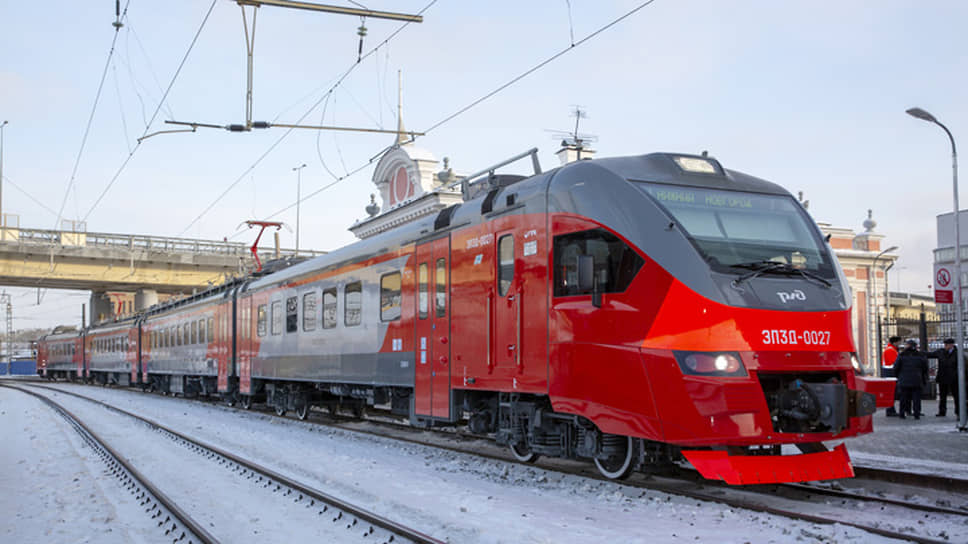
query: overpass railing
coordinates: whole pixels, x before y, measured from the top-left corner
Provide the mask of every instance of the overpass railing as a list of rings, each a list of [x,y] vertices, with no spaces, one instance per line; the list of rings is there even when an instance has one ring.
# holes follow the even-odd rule
[[[0,244],[11,244],[41,246],[84,247],[107,248],[119,250],[237,256],[247,258],[251,256],[249,246],[241,242],[219,241],[198,239],[103,233],[16,228],[18,227],[0,227]],[[299,250],[279,248],[280,255],[316,256],[326,252],[310,250]],[[261,255],[275,253],[275,247],[261,247],[257,249]]]

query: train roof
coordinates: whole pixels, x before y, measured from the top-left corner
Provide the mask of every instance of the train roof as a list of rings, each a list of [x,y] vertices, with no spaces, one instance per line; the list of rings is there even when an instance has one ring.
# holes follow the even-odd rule
[[[450,230],[486,220],[485,216],[491,211],[488,201],[504,190],[513,191],[522,195],[520,202],[545,190],[551,178],[570,171],[584,171],[589,165],[607,170],[621,178],[633,182],[652,182],[665,184],[790,196],[789,192],[777,184],[736,171],[726,169],[713,157],[689,154],[657,152],[643,155],[607,158],[573,162],[548,171],[530,176],[494,175],[479,182],[480,187],[470,192],[474,197],[460,204],[455,204],[430,217],[423,218],[369,238],[355,242],[321,256],[315,257],[281,270],[253,279],[243,287],[242,291],[282,283],[310,274],[361,261]]]
[[[631,181],[650,182],[717,189],[784,195],[789,195],[788,191],[776,184],[741,172],[725,169],[715,158],[707,156],[676,153],[652,153],[647,155],[596,159],[591,162],[614,173],[619,176]]]

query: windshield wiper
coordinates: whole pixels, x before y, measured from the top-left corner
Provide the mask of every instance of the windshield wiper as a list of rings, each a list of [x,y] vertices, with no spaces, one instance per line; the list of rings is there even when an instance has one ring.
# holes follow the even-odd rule
[[[744,263],[732,264],[731,267],[736,268],[748,269],[749,271],[733,281],[732,285],[737,286],[743,282],[761,275],[771,273],[784,275],[797,274],[803,277],[820,283],[827,288],[832,287],[831,283],[822,277],[816,274],[793,266],[783,262],[763,260]]]

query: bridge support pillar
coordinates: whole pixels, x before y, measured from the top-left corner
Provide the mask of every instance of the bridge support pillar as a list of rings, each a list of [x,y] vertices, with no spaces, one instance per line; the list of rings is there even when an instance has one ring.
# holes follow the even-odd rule
[[[134,298],[134,311],[140,311],[158,303],[158,295],[157,291],[149,289],[141,289],[136,292]]]
[[[107,292],[101,291],[92,291],[90,301],[90,318],[89,323],[93,325],[100,322],[111,320],[115,317],[115,309],[110,296]]]

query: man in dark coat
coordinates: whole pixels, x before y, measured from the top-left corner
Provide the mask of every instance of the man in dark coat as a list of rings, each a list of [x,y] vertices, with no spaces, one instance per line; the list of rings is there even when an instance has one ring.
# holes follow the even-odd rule
[[[939,393],[938,404],[938,412],[935,416],[942,417],[946,416],[947,406],[947,397],[950,393],[953,398],[956,416],[959,412],[960,403],[958,389],[958,353],[954,339],[949,338],[944,340],[943,348],[932,352],[930,356],[938,359],[938,365],[936,379]]]
[[[928,366],[927,357],[917,349],[917,342],[913,340],[907,340],[905,349],[899,355],[894,366],[897,379],[897,385],[900,389],[900,407],[899,418],[904,419],[907,413],[911,413],[913,399],[913,414],[915,419],[920,419],[921,413],[921,390],[922,384],[927,382],[928,372]]]

